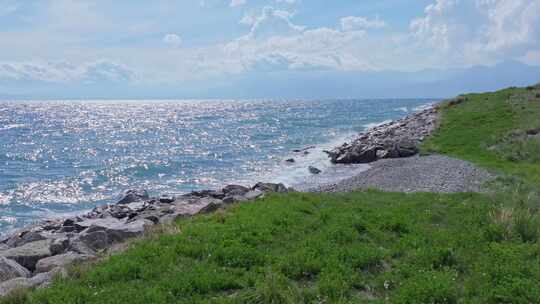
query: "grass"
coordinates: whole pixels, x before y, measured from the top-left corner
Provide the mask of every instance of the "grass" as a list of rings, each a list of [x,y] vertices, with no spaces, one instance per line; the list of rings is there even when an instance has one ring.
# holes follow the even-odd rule
[[[387,193],[372,191],[342,194],[315,194],[295,193],[269,196],[254,203],[237,205],[213,214],[180,221],[172,226],[161,226],[143,239],[135,241],[125,252],[110,256],[95,265],[82,265],[72,268],[68,278],[58,278],[51,288],[17,293],[0,301],[0,303],[226,303],[457,303],[540,303],[540,196],[532,191],[540,185],[540,166],[537,139],[524,136],[527,130],[540,127],[540,100],[536,99],[540,87],[514,88],[492,93],[466,95],[463,103],[443,108],[441,128],[423,147],[423,153],[437,152],[465,159],[503,174],[497,184],[497,191],[481,194]]]
[[[178,222],[179,234],[160,234],[138,241],[127,252],[113,256],[91,268],[73,272],[72,278],[58,280],[52,288],[17,296],[15,303],[292,303],[460,303],[466,298],[470,303],[531,303],[540,301],[540,291],[536,287],[540,280],[540,247],[511,234],[504,238],[493,237],[492,219],[493,205],[487,196],[476,194],[439,195],[435,194],[401,194],[370,191],[357,193],[328,195],[302,194],[274,195],[252,204],[239,205],[216,214]]]
[[[437,133],[425,143],[423,149],[423,153],[440,153],[471,161],[481,166],[492,169],[509,176],[519,177],[523,182],[536,185],[540,184],[540,138],[530,139],[525,135],[526,131],[531,129],[540,128],[540,102],[534,95],[540,93],[540,88],[532,87],[525,88],[512,88],[492,93],[464,95],[468,99],[458,106],[450,107],[443,107],[441,126]]]

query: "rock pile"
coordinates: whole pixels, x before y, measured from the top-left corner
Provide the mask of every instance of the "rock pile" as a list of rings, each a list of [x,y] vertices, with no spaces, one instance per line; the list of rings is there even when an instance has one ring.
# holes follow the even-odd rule
[[[332,163],[348,164],[357,163],[369,163],[379,159],[407,157],[412,156],[418,153],[418,145],[437,128],[438,114],[436,106],[429,109],[413,114],[402,119],[383,124],[370,129],[363,133],[351,143],[346,143],[330,151],[325,151],[331,159]]]
[[[147,228],[154,225],[171,223],[177,219],[215,211],[229,204],[254,200],[269,192],[285,192],[294,191],[281,184],[259,183],[250,188],[238,185],[230,185],[220,190],[210,190],[198,191],[176,197],[163,196],[158,198],[151,198],[146,191],[130,190],[117,203],[97,207],[87,214],[59,220],[48,220],[40,224],[22,229],[0,239],[0,296],[4,296],[15,289],[48,286],[55,275],[65,275],[66,266],[79,262],[95,259],[101,251],[130,238],[141,236]]]

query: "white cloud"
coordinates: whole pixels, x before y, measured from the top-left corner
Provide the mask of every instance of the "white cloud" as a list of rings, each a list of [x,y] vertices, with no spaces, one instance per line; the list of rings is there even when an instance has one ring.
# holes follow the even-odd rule
[[[180,47],[182,43],[182,41],[181,37],[175,34],[166,34],[163,39],[163,42],[168,45],[172,47]]]
[[[125,65],[106,60],[100,60],[77,65],[67,62],[28,62],[6,63],[0,63],[0,79],[9,80],[38,81],[52,83],[68,83],[79,82],[83,83],[112,82],[135,82],[138,78],[135,73]]]
[[[468,1],[452,0],[438,0],[426,7],[424,16],[411,22],[410,29],[419,42],[428,45],[437,51],[451,56],[452,60],[473,64],[498,60],[502,58],[522,56],[526,50],[536,46],[540,46],[540,1],[520,0],[472,0]]]
[[[387,23],[383,20],[382,21],[378,15],[375,19],[371,19],[363,17],[349,16],[350,17],[345,17],[340,20],[342,30],[347,31],[355,30],[374,29],[378,29],[386,27]]]
[[[358,53],[356,47],[359,43],[366,42],[365,37],[366,31],[351,29],[345,31],[324,27],[310,29],[293,23],[294,13],[282,10],[277,10],[271,7],[265,7],[259,15],[246,15],[240,22],[251,26],[250,33],[223,46],[226,57],[239,61],[237,65],[243,70],[248,70],[262,66],[266,69],[270,67],[294,69],[330,68],[344,70],[370,70],[375,68]]]

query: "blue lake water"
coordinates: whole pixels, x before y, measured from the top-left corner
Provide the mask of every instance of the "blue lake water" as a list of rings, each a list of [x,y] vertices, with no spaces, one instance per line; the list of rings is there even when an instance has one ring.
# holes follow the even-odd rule
[[[434,101],[423,99],[385,100],[266,101],[262,100],[239,101],[227,100],[192,101],[188,100],[170,101],[0,101],[0,232],[32,223],[40,219],[82,212],[100,204],[114,202],[126,189],[145,188],[152,194],[177,194],[199,189],[215,188],[231,182],[249,184],[261,180],[279,182],[293,185],[309,175],[307,165],[314,164],[325,169],[332,168],[322,150],[339,144],[372,124],[404,116]],[[318,146],[309,155],[295,154],[292,150],[312,145]],[[286,164],[283,160],[293,156],[297,161],[293,164]]]

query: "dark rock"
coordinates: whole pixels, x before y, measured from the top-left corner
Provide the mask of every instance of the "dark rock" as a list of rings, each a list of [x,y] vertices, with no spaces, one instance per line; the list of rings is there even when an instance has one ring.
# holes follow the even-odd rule
[[[91,248],[82,241],[81,240],[77,238],[70,242],[70,244],[68,248],[68,250],[81,254],[89,255],[93,255],[97,252],[95,250]]]
[[[124,197],[116,204],[128,204],[134,202],[136,202],[149,199],[148,191],[144,190],[129,190],[125,193]]]
[[[63,233],[67,233],[77,231],[77,228],[74,226],[65,226],[61,227],[58,231],[58,232]]]
[[[69,226],[71,227],[75,225],[76,221],[73,219],[67,219],[63,222],[62,226],[67,227],[65,226]]]
[[[250,189],[246,187],[238,185],[229,185],[225,187],[224,187],[222,191],[224,192],[226,196],[243,195],[249,191],[250,191]]]
[[[50,246],[50,250],[52,254],[52,255],[56,255],[64,253],[67,249],[69,247],[70,243],[69,239],[67,237],[64,237],[60,238],[53,240]]]
[[[13,260],[8,259],[4,257],[0,257],[0,283],[14,278],[23,277],[29,277],[30,273],[27,269],[19,264]]]
[[[110,245],[109,240],[109,239],[106,232],[104,231],[95,231],[87,232],[83,231],[80,235],[79,237],[80,241],[81,241],[91,249],[94,251],[98,251],[103,249],[109,246]]]
[[[46,238],[39,233],[31,231],[26,231],[24,232],[23,232],[18,235],[16,235],[9,239],[6,243],[9,247],[17,247],[33,242],[43,240]]]
[[[223,191],[209,190],[204,190],[200,191],[194,191],[186,195],[183,196],[186,197],[200,197],[198,198],[210,197],[218,199],[221,199],[225,197],[225,193]]]
[[[367,163],[375,161],[377,158],[377,151],[382,149],[378,146],[368,146],[358,145],[344,151],[340,150],[330,152],[331,162],[338,164],[350,164]]]
[[[86,244],[91,248],[95,250],[101,247],[103,243],[110,244],[121,242],[127,239],[139,236],[143,234],[146,226],[150,226],[154,224],[147,220],[139,220],[127,222],[113,218],[105,218],[103,219],[91,219],[78,223],[81,227],[89,227],[81,233],[81,240],[87,240]],[[103,238],[99,232],[105,232],[106,238]]]
[[[279,184],[271,183],[265,183],[259,182],[251,189],[256,190],[258,190],[264,192],[273,192],[282,193],[289,192],[289,189],[284,185],[280,183]]]
[[[309,166],[308,169],[311,174],[315,174],[316,175],[321,173],[322,171],[319,169],[313,166]]]
[[[308,152],[309,153],[308,149],[309,150],[316,148],[315,146],[307,146],[309,147],[305,147],[301,149],[294,149],[293,152],[298,153],[304,152]]]
[[[48,272],[58,267],[62,267],[63,268],[72,264],[92,259],[95,256],[91,255],[84,255],[72,252],[68,252],[68,253],[57,255],[39,260],[36,265],[36,273],[43,273]]]
[[[175,199],[172,197],[167,196],[163,196],[159,198],[159,202],[162,203],[168,204],[173,203]]]
[[[288,158],[290,159],[286,159],[285,162],[290,163],[295,163],[295,159],[293,158]]]
[[[536,128],[534,129],[530,129],[526,131],[526,134],[532,136],[540,134],[540,128]]]
[[[33,271],[38,260],[52,255],[50,250],[51,240],[42,240],[29,243],[19,247],[13,248],[0,252],[0,256],[6,257],[6,258],[14,260],[21,265],[30,270]]]

